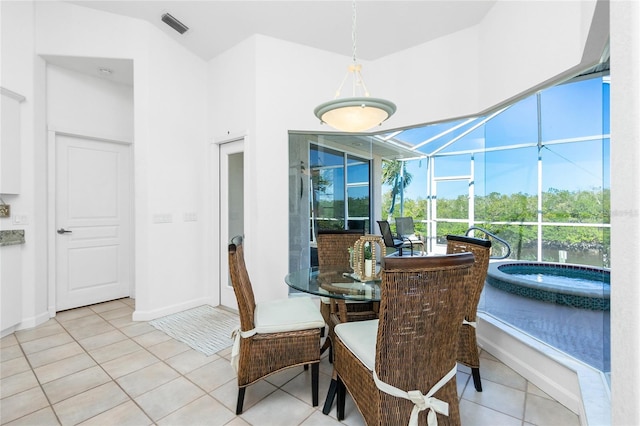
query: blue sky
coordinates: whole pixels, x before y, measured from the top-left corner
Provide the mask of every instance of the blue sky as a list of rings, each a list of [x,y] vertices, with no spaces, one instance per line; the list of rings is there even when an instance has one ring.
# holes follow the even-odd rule
[[[609,83],[603,83],[602,77],[554,87],[541,92],[541,130],[543,143],[578,137],[587,137],[609,133]],[[543,170],[543,191],[553,188],[574,191],[609,187],[609,141],[607,139],[563,144],[548,144],[541,151]],[[493,192],[508,194],[520,192],[534,194],[537,190],[537,148],[532,147],[514,150],[489,152],[475,155],[475,190],[477,195]],[[538,139],[537,96],[533,95],[519,102],[441,152],[464,150],[474,148],[536,143]],[[427,159],[411,161],[407,165],[408,172],[413,175],[413,180],[404,197],[414,199],[426,197]],[[457,159],[450,157],[436,159],[436,177],[469,175],[469,154]],[[422,128],[413,129],[400,135],[401,139],[416,144],[440,133],[446,126],[441,124]],[[461,191],[466,191],[466,183],[451,183],[438,184],[438,198],[456,197]],[[420,149],[428,153],[443,144],[436,140]],[[461,134],[465,127],[445,137],[447,141],[456,135]],[[451,126],[464,120],[446,125]],[[384,186],[383,191],[391,189]]]

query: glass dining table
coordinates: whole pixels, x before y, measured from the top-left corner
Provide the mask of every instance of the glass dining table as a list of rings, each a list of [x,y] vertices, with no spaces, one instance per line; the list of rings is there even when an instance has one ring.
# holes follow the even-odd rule
[[[380,266],[376,265],[376,276],[361,278],[354,274],[353,269],[340,266],[333,266],[311,267],[292,272],[286,275],[285,281],[292,289],[318,296],[349,301],[370,302],[380,302]],[[336,377],[332,378],[323,409],[324,415],[329,413],[335,396],[337,385]],[[326,341],[324,347],[330,342]]]
[[[326,266],[318,267],[316,266],[295,271],[286,275],[285,280],[288,286],[295,290],[323,297],[355,301],[380,301],[380,282],[379,272],[376,277],[369,277],[361,278],[355,275],[352,269],[339,266]],[[379,265],[377,269],[379,271]]]

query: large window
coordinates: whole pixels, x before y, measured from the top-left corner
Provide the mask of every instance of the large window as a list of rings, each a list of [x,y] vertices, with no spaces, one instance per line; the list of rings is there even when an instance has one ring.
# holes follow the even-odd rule
[[[369,191],[370,171],[369,161],[346,153],[314,144],[310,144],[310,165],[312,188],[310,200],[310,222],[313,230],[338,230],[355,229],[368,230],[370,222],[370,195]]]

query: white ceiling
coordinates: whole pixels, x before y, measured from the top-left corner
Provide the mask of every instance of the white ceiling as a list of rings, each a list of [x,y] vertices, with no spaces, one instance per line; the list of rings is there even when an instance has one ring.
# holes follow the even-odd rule
[[[352,56],[352,2],[348,0],[245,1],[241,0],[226,1],[214,0],[203,1],[105,0],[99,1],[77,0],[70,3],[123,15],[147,21],[161,29],[185,47],[205,60],[209,60],[254,34],[260,34],[349,56]],[[357,59],[373,60],[423,43],[474,25],[481,21],[497,0],[450,0],[404,1],[400,0],[356,1]],[[161,16],[167,12],[191,29],[181,35],[161,21]]]
[[[256,0],[252,1],[236,0],[163,1],[155,0],[75,0],[68,3],[147,21],[204,60],[209,60],[255,34],[260,34],[352,57],[352,32],[353,6],[352,0],[304,0],[286,1]],[[356,35],[357,59],[374,60],[478,24],[498,0],[385,0],[357,0],[356,5]],[[56,56],[44,57],[49,63],[122,84],[133,85],[133,61],[110,58],[87,58]],[[163,13],[169,13],[190,28],[182,35],[160,20]],[[110,69],[112,73],[103,73],[100,69]]]

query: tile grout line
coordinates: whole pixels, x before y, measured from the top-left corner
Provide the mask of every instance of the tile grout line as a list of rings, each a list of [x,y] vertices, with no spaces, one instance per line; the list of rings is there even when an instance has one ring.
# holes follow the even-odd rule
[[[65,333],[82,349],[83,353],[89,357],[106,375],[127,397],[131,401],[155,424],[155,423],[142,408],[137,403],[104,368],[101,363],[97,361],[60,320],[54,317],[53,320],[62,327]],[[23,349],[20,341],[17,338],[18,342],[25,358],[38,382],[43,393],[49,404],[51,410],[60,424],[63,424],[54,408],[54,405],[51,401],[38,377],[35,373],[35,370]],[[87,307],[92,313],[68,320],[73,321],[95,315],[99,317],[115,329],[122,332],[120,328],[115,326],[108,320],[103,317],[89,306]],[[86,421],[125,403],[125,402],[117,405],[81,421]],[[129,336],[123,333],[126,337],[141,348],[147,350]],[[95,389],[107,383],[107,382],[84,390],[82,393]],[[79,395],[78,393],[55,403],[57,404]],[[71,373],[74,374],[95,367],[93,366]],[[23,417],[34,413],[40,410],[36,410],[36,411],[26,414]],[[147,351],[153,356],[160,361],[154,354]],[[110,332],[108,331],[100,334],[104,334]],[[128,304],[124,305],[131,308]],[[68,377],[68,375],[59,378]]]
[[[32,364],[22,346],[22,343],[16,338],[17,342],[25,360],[29,366],[31,372],[35,378],[41,391],[45,398],[48,404],[49,409],[50,408],[59,424],[63,424],[57,414],[54,409],[50,399],[44,389],[40,379],[36,373],[34,368]],[[35,413],[43,409],[43,407],[34,411],[25,414],[15,419],[11,420],[11,422],[15,422],[15,421]],[[22,392],[29,391],[26,390]]]
[[[117,380],[111,376],[97,360],[86,351],[87,353],[100,367],[111,380],[127,397],[131,402],[137,406],[154,425],[157,423],[149,415],[138,403],[120,384]],[[99,313],[91,309],[94,313],[107,322],[118,331],[127,337],[127,339],[131,341],[147,352],[152,356],[162,362],[157,356],[149,351],[121,330],[121,327],[117,327]],[[82,421],[85,422],[100,415],[109,411],[126,403],[126,401],[99,413],[98,413]],[[125,306],[129,308],[133,311],[134,308],[125,303]],[[79,342],[77,343],[85,349],[85,348]],[[103,312],[110,312],[108,310]],[[134,314],[132,311],[130,315]]]
[[[176,412],[200,398],[207,396],[213,399],[224,407],[226,407],[223,403],[212,395],[199,385],[188,378],[187,375],[188,374],[197,369],[197,368],[184,374],[180,371],[176,369],[166,362],[166,359],[161,359],[156,355],[152,352],[148,350],[149,348],[143,346],[139,343],[132,337],[123,332],[121,327],[117,327],[110,322],[111,321],[104,319],[113,326],[119,331],[123,333],[127,338],[140,346],[144,350],[154,356],[158,361],[178,374],[178,378],[183,378],[184,379],[195,386],[199,389],[205,394],[176,409],[168,413],[164,416],[158,419],[157,421],[151,418],[151,417],[144,408],[140,406],[133,396],[132,396],[124,389],[120,385],[117,381],[117,379],[111,378],[120,388],[134,403],[152,422],[153,424],[157,424],[157,422],[162,420]],[[177,379],[177,378],[171,380],[168,382],[157,386],[151,389],[146,390],[141,396],[148,393],[153,391]],[[121,377],[123,377],[132,374],[147,367],[141,367],[143,368],[131,372]],[[223,359],[225,358],[218,355],[218,353],[215,354],[218,358]],[[171,338],[171,340],[176,340],[174,338],[163,332],[163,333]],[[141,336],[147,333],[146,333],[143,333],[135,337]],[[105,319],[99,313],[95,313],[98,315]],[[110,377],[109,373],[105,371],[106,374]],[[148,321],[142,322],[143,323],[148,324]],[[151,334],[154,330],[147,332]],[[191,348],[184,352],[186,352],[189,350],[194,350]],[[173,356],[178,356],[181,354],[177,354]],[[150,346],[156,346],[155,344]],[[128,306],[133,309],[135,308]]]
[[[145,415],[149,418],[147,414],[137,403],[122,387],[104,368],[101,363],[96,360],[89,352],[63,324],[60,324],[70,336],[82,349],[85,353],[107,376],[127,397],[131,401],[138,406]],[[100,314],[95,311],[90,306],[88,307],[94,314],[87,315],[79,318],[83,318],[92,315],[96,315],[107,322],[118,331],[122,332],[119,327],[116,327],[107,320],[104,319]],[[90,417],[82,420],[81,422],[85,422],[114,408],[121,405],[127,403],[125,402],[117,405],[99,413],[97,413]],[[105,384],[103,384],[93,387],[87,390],[83,391],[83,393],[97,388]],[[57,418],[58,416],[52,404],[51,408],[55,414]],[[77,396],[77,394],[65,399],[66,400]],[[137,342],[132,341],[143,349]],[[128,336],[125,334],[129,340],[133,340]],[[155,423],[152,419],[152,423],[156,424]],[[155,358],[155,354],[150,354],[153,355]],[[106,332],[101,334],[108,333]]]

